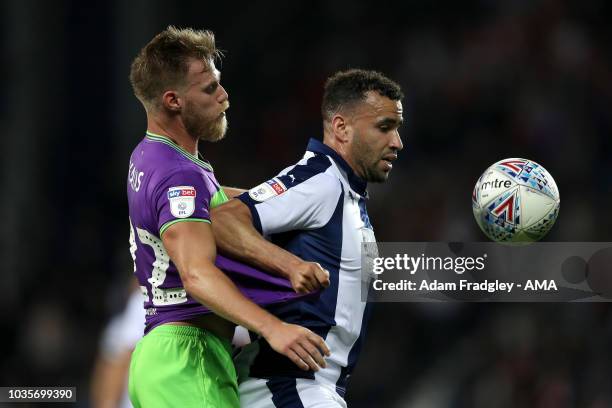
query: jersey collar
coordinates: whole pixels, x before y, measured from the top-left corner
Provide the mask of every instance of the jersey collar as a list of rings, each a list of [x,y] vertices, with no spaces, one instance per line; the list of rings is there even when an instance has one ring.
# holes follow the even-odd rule
[[[363,197],[367,197],[367,182],[355,174],[353,170],[349,165],[335,150],[316,139],[311,138],[308,143],[307,150],[316,153],[323,154],[329,156],[343,169],[347,176],[349,184],[353,190]]]
[[[150,131],[146,131],[146,139],[152,141],[156,142],[163,143],[173,148],[187,158],[196,164],[208,171],[213,172],[213,169],[209,162],[203,160],[199,152],[200,158],[188,152],[166,136],[156,134]]]

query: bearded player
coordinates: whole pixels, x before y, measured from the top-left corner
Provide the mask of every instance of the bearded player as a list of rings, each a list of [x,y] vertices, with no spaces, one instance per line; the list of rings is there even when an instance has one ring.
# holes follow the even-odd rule
[[[220,83],[220,73],[214,65],[219,55],[211,32],[169,27],[143,48],[132,64],[130,79],[135,93],[147,112],[147,136],[137,145],[130,158],[128,184],[131,252],[135,263],[135,269],[145,300],[146,318],[145,335],[135,348],[130,368],[129,383],[130,398],[135,407],[239,407],[235,369],[230,354],[230,340],[236,323],[260,334],[273,348],[304,370],[316,370],[326,365],[323,356],[328,350],[323,340],[308,329],[284,323],[245,297],[225,274],[215,266],[216,249],[210,223],[209,210],[228,199],[215,178],[211,165],[198,157],[198,140],[216,142],[224,136],[227,124],[225,113],[229,106],[228,95]],[[318,265],[311,263],[301,269],[324,273]]]
[[[219,249],[239,259],[266,269],[287,273],[299,259],[320,263],[330,274],[330,284],[317,299],[306,299],[288,304],[279,304],[268,309],[284,320],[305,326],[324,338],[331,350],[326,367],[316,372],[303,372],[296,369],[284,359],[264,337],[246,346],[235,361],[241,378],[240,393],[242,406],[246,408],[289,407],[347,407],[344,398],[347,381],[357,361],[364,337],[369,307],[361,299],[361,242],[376,242],[366,208],[368,182],[384,182],[388,177],[398,153],[403,148],[398,129],[403,122],[400,86],[375,71],[351,70],[335,74],[326,83],[322,106],[324,136],[322,142],[311,138],[304,156],[297,164],[286,169],[274,178],[252,189],[213,211],[213,227]],[[310,283],[315,287],[320,283],[313,279]]]

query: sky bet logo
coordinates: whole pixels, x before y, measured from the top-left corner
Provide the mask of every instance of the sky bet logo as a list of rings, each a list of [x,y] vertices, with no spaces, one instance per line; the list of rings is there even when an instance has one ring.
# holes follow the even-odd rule
[[[168,199],[170,199],[182,197],[195,197],[196,195],[196,190],[192,187],[175,187],[177,188],[173,188],[169,189],[168,194]]]
[[[273,188],[277,195],[281,194],[286,191],[286,189],[282,183],[278,180],[276,178],[266,182]]]
[[[196,191],[193,186],[179,186],[175,187],[171,187],[168,191],[168,199],[170,203],[171,214],[177,218],[186,218],[192,215],[195,210],[195,203]]]

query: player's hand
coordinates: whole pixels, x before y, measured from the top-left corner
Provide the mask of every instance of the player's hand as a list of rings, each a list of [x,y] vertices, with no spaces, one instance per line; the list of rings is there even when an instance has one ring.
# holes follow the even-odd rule
[[[330,281],[329,272],[321,267],[321,265],[315,262],[308,262],[302,261],[291,267],[289,274],[289,278],[295,292],[300,293],[308,293],[319,289],[329,287]]]
[[[311,370],[316,371],[327,366],[323,356],[330,356],[330,351],[325,342],[322,338],[311,331],[301,326],[281,322],[268,333],[264,336],[272,348],[277,352],[286,356],[292,361],[301,369],[305,371]]]

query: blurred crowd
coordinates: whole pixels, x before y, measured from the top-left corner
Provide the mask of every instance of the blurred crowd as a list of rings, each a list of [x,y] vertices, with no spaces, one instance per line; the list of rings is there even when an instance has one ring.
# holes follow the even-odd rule
[[[612,27],[607,19],[612,7],[607,1],[502,0],[373,2],[253,2],[234,7],[220,3],[143,1],[90,4],[65,0],[51,4],[30,0],[3,4],[0,71],[8,81],[6,98],[0,99],[0,122],[7,131],[3,145],[2,210],[7,218],[3,228],[0,324],[5,354],[1,360],[1,385],[77,385],[80,406],[88,406],[89,378],[106,320],[122,309],[128,295],[132,266],[129,254],[125,182],[130,151],[144,134],[145,117],[127,82],[130,62],[142,45],[168,24],[213,29],[225,56],[221,65],[222,81],[230,96],[228,138],[217,145],[200,145],[222,184],[247,188],[265,180],[300,157],[310,137],[321,137],[320,101],[324,79],[338,69],[358,67],[380,70],[400,83],[405,91],[403,147],[388,184],[370,186],[369,214],[379,241],[485,241],[472,217],[470,196],[476,179],[491,164],[506,157],[524,157],[542,164],[554,177],[561,193],[561,213],[547,241],[612,241],[612,218],[605,216],[612,203]],[[349,384],[348,402],[351,407],[577,407],[596,408],[612,406],[610,355],[612,308],[606,304],[376,304],[363,358]]]

